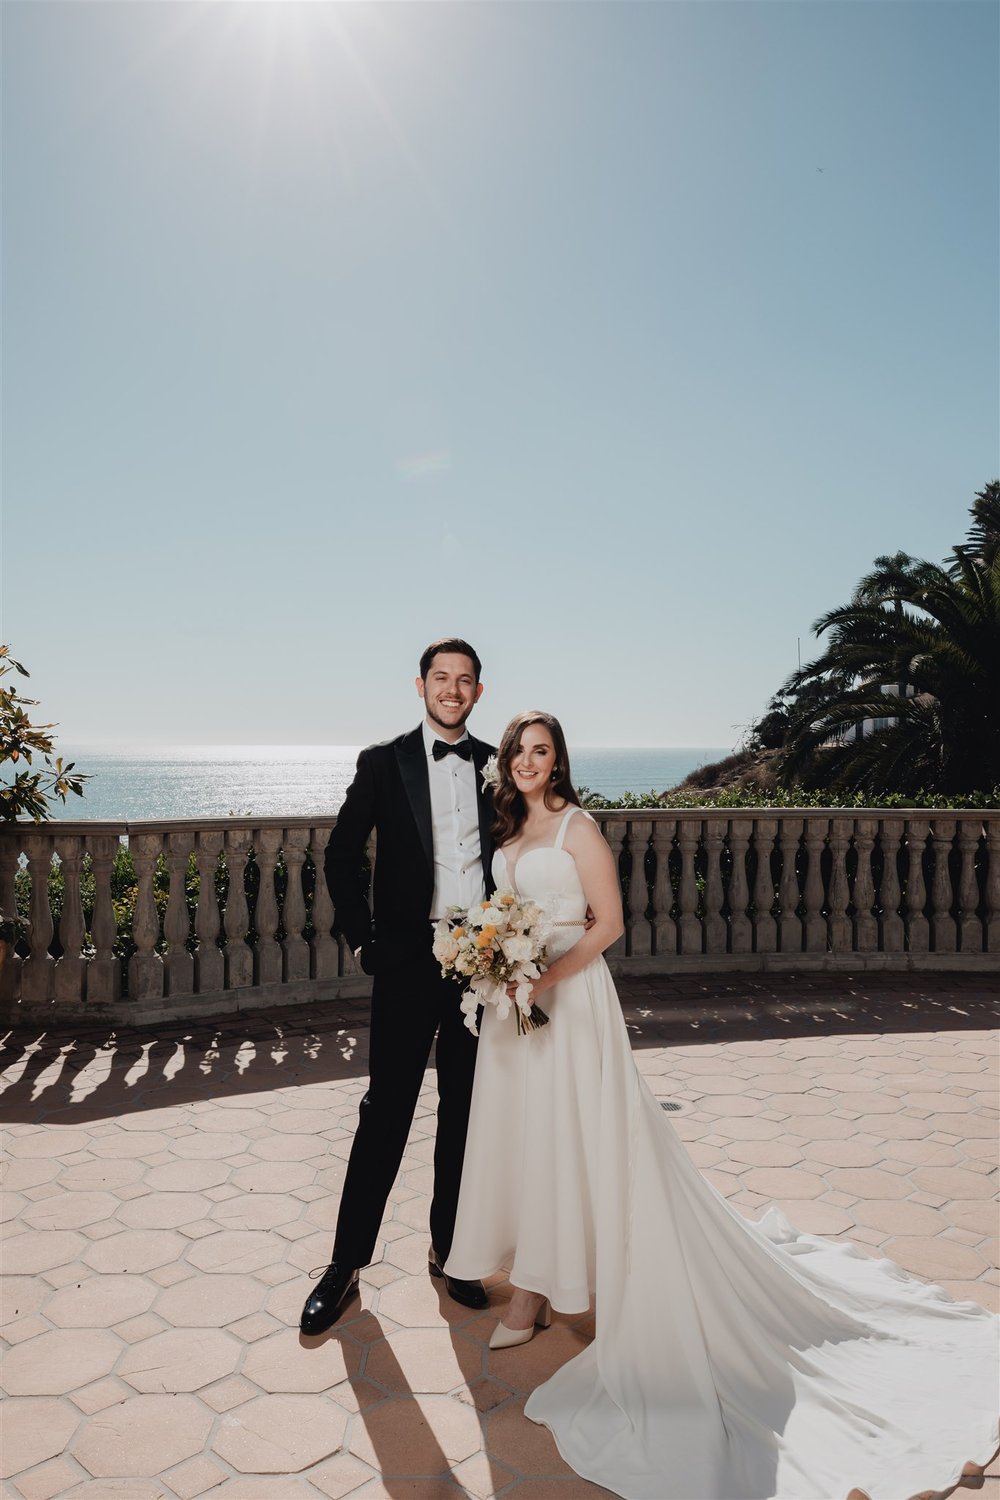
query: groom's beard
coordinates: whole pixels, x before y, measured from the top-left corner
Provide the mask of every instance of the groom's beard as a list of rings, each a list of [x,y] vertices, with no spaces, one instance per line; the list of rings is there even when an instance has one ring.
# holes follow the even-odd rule
[[[455,722],[449,723],[441,719],[430,706],[425,704],[427,718],[441,729],[450,732],[465,726],[475,704],[473,703]]]

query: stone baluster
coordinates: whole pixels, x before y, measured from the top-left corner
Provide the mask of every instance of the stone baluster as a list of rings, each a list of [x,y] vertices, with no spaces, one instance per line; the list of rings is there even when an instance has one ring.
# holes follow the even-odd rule
[[[6,917],[13,917],[16,909],[16,895],[15,878],[19,868],[19,855],[20,849],[16,829],[4,832],[0,824],[0,832],[4,833],[0,841],[0,909]]]
[[[986,950],[991,953],[1000,952],[1000,817],[985,817],[984,824],[986,839],[985,849],[987,862],[985,886],[985,917],[984,922]]]
[[[681,815],[678,820],[678,842],[681,866],[677,897],[678,915],[677,921],[678,951],[682,954],[700,954],[702,950],[702,926],[697,915],[698,893],[696,879],[695,863],[702,822]]]
[[[16,904],[15,877],[19,866],[18,860],[20,845],[13,830],[0,835],[0,909],[5,917],[13,917],[17,909]],[[14,950],[12,942],[5,957],[0,963],[0,1000],[6,1007],[15,1004],[20,997],[20,980],[23,960]]]
[[[229,876],[224,925],[226,941],[225,959],[226,989],[248,988],[253,983],[253,954],[246,941],[248,914],[245,886],[246,861],[252,841],[252,834],[248,828],[236,828],[225,832],[225,854]]]
[[[136,948],[128,963],[128,983],[130,1000],[160,999],[164,992],[164,970],[162,956],[155,950],[160,936],[160,920],[155,898],[155,872],[164,837],[157,833],[139,833],[130,836],[129,847],[137,877],[137,891],[132,927],[132,935]]]
[[[86,927],[81,895],[81,868],[83,852],[83,842],[79,835],[61,836],[57,830],[55,847],[60,859],[64,885],[62,907],[59,919],[59,942],[63,951],[55,966],[54,977],[54,996],[57,1003],[80,1004],[84,994],[87,962],[82,953]]]
[[[325,875],[325,853],[330,833],[329,826],[321,826],[310,830],[310,849],[315,869],[315,884],[312,911],[313,928],[311,974],[315,980],[336,977],[338,970],[338,957],[337,944],[332,935],[334,910]]]
[[[882,856],[882,872],[879,890],[879,951],[890,953],[900,953],[904,951],[904,922],[900,914],[901,896],[898,867],[898,860],[903,829],[903,821],[897,818],[885,818],[880,821],[880,845]]]
[[[854,845],[857,858],[857,867],[853,889],[854,921],[854,952],[875,952],[878,937],[877,926],[873,911],[875,899],[872,865],[872,857],[877,827],[877,820],[861,818],[855,821]]]
[[[275,871],[282,840],[281,828],[268,827],[258,830],[254,840],[254,847],[259,876],[259,882],[254,921],[256,940],[254,984],[279,984],[282,978],[283,954],[277,936],[280,921],[275,886]]]
[[[287,882],[283,908],[283,922],[285,937],[282,946],[284,954],[283,978],[285,983],[293,983],[309,979],[310,952],[309,946],[303,934],[306,918],[302,876],[310,830],[301,828],[285,829],[283,845],[284,858],[287,871]]]
[[[190,916],[187,904],[186,879],[191,842],[191,834],[187,832],[172,832],[167,835],[165,856],[169,882],[169,893],[164,919],[166,990],[167,995],[191,994],[194,990],[194,958],[187,945],[191,930]]]
[[[199,830],[197,835],[196,858],[199,880],[199,890],[195,915],[195,933],[198,943],[194,958],[194,981],[196,993],[202,994],[218,992],[224,985],[224,957],[219,945],[220,917],[216,888],[216,875],[225,836],[221,830]]]
[[[634,956],[644,956],[650,954],[652,947],[652,930],[646,915],[648,904],[648,889],[645,872],[645,858],[651,827],[650,820],[630,820],[628,824],[629,849],[631,857],[631,868],[627,917],[628,923],[629,953]]]
[[[931,887],[931,923],[933,952],[955,953],[957,944],[957,930],[955,920],[951,913],[953,901],[953,892],[949,858],[954,844],[956,819],[936,816],[931,823],[931,836],[934,859],[934,864]]]
[[[22,1002],[35,1005],[48,1004],[52,998],[55,961],[49,952],[54,934],[54,925],[50,906],[48,885],[51,868],[53,841],[51,835],[32,832],[24,836],[24,848],[28,861],[30,888],[28,920],[30,952],[24,961],[22,972]]]
[[[801,819],[780,816],[778,827],[779,844],[781,856],[781,871],[779,887],[779,904],[778,937],[781,953],[798,953],[802,951],[803,937],[802,923],[798,915],[800,892],[796,865],[798,849],[803,825]]]
[[[976,856],[983,828],[978,819],[962,819],[958,826],[958,836],[961,861],[958,896],[959,914],[958,951],[980,953],[983,946],[983,926],[979,916],[980,892],[975,865]]]
[[[828,899],[828,930],[830,950],[834,953],[850,953],[852,944],[852,925],[848,910],[850,894],[846,865],[847,850],[853,826],[852,822],[836,813],[830,820],[829,844],[831,855],[831,870]]]
[[[611,849],[615,868],[620,873],[622,848],[625,830],[625,820],[612,816],[602,820],[602,831]],[[610,960],[624,957],[626,953],[626,939],[624,934],[606,950],[606,957]]]
[[[755,908],[754,935],[754,951],[770,953],[777,950],[777,924],[771,910],[775,899],[773,880],[771,869],[771,851],[775,842],[777,823],[773,818],[755,819],[753,839],[756,856],[756,870],[754,882],[753,901]]]
[[[747,878],[747,854],[753,825],[750,819],[731,819],[730,824],[729,842],[732,862],[728,897],[730,912],[731,953],[750,953],[752,945],[752,927],[747,912],[749,893]]]
[[[910,953],[927,953],[929,945],[929,926],[924,911],[927,897],[923,869],[923,860],[929,825],[926,819],[906,819],[907,866],[905,908],[907,948]]]
[[[677,929],[670,915],[673,904],[673,895],[669,865],[675,829],[679,826],[675,819],[663,817],[653,821],[653,844],[656,866],[653,894],[653,910],[654,950],[659,955],[674,954],[677,950]]]
[[[121,964],[114,951],[117,938],[117,924],[111,893],[111,881],[115,858],[121,845],[117,835],[86,835],[86,848],[90,855],[95,884],[95,901],[91,924],[91,935],[95,951],[87,970],[87,1006],[110,1005],[121,999]]]
[[[811,953],[826,952],[828,937],[826,920],[823,911],[825,900],[825,892],[822,868],[822,860],[829,824],[828,818],[808,817],[804,820],[804,836],[807,866],[803,895],[805,940],[805,951]]]
[[[704,836],[706,861],[704,926],[706,955],[725,954],[727,950],[728,926],[722,911],[724,903],[724,889],[722,875],[722,862],[726,824],[717,817],[709,815],[705,820],[705,832]]]

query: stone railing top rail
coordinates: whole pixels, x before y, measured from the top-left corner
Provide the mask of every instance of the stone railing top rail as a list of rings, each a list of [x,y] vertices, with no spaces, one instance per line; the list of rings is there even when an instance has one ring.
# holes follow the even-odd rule
[[[121,835],[192,830],[224,831],[250,828],[269,829],[332,827],[336,820],[336,814],[327,813],[303,816],[260,816],[246,815],[173,819],[81,820],[55,819],[38,824],[26,820],[0,824],[0,833],[21,835],[44,834],[70,836],[103,835]]]
[[[952,821],[981,824],[1000,820],[1000,811],[991,809],[826,807],[720,807],[699,806],[684,808],[627,808],[591,809],[598,821],[708,821],[717,822],[795,819],[852,819],[923,822]],[[79,820],[57,819],[39,824],[27,821],[0,823],[0,835],[19,837],[42,834],[66,837],[124,835],[192,830],[229,831],[244,829],[304,829],[334,826],[336,813],[318,813],[310,815],[278,816],[245,815],[173,819]]]

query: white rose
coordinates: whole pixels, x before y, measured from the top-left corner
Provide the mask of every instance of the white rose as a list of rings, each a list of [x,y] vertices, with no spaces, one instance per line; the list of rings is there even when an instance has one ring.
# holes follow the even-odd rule
[[[443,964],[453,964],[459,953],[459,943],[449,935],[442,938],[436,938],[433,946],[434,956]]]

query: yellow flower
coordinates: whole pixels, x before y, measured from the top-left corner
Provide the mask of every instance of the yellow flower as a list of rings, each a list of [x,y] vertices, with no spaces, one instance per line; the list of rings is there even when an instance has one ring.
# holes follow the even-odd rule
[[[497,930],[496,926],[488,925],[484,926],[476,939],[476,946],[481,949],[489,947],[496,935]]]

